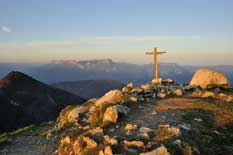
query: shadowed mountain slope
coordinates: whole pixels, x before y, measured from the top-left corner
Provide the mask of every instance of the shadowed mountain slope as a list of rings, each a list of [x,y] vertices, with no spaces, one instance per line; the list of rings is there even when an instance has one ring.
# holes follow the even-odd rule
[[[75,95],[56,88],[51,87],[43,83],[38,81],[27,75],[20,72],[11,72],[0,81],[0,132],[6,131],[18,128],[29,124],[52,120],[56,118],[61,109],[70,104],[79,104],[84,103],[85,99]]]

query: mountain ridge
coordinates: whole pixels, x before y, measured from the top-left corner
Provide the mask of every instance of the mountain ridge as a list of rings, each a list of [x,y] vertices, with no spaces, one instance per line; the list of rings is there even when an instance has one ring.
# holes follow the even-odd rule
[[[52,120],[56,118],[61,109],[70,104],[79,104],[84,103],[85,99],[78,96],[50,86],[39,81],[27,75],[16,71],[14,71],[7,74],[0,82],[0,98],[1,102],[0,115],[0,132],[12,130],[29,124],[40,123],[40,122]]]
[[[53,87],[59,88],[64,90],[68,92],[71,92],[84,98],[89,99],[93,98],[100,97],[109,91],[113,89],[121,89],[126,85],[119,81],[113,80],[82,80],[80,81],[70,81],[60,82],[52,84]]]
[[[153,64],[133,64],[122,62],[116,62],[110,59],[98,59],[96,60],[86,60],[82,61],[70,60],[63,60],[56,64],[51,63],[31,66],[33,65],[24,66],[26,64],[22,65],[17,64],[14,68],[14,65],[1,65],[0,68],[1,69],[0,76],[2,76],[7,70],[16,69],[24,72],[34,77],[39,80],[48,84],[65,81],[93,80],[104,80],[102,79],[117,80],[126,83],[132,82],[138,85],[145,83],[153,78]],[[219,71],[224,73],[228,78],[231,83],[233,83],[233,66],[230,65],[200,66],[180,65],[176,63],[169,63],[160,62],[159,65],[159,76],[165,79],[169,78],[173,79],[179,83],[188,83],[195,71],[199,68],[203,68],[203,67]],[[71,62],[73,63],[63,63],[63,61]]]

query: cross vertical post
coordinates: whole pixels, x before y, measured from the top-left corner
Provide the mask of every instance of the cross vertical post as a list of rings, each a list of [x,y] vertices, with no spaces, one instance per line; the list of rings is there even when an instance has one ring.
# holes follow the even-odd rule
[[[159,53],[158,48],[154,48],[154,51],[152,52],[146,52],[146,54],[150,55],[154,55],[154,79],[151,81],[154,83],[160,83],[158,75],[158,56],[159,54],[163,54],[167,52],[160,52]]]
[[[157,56],[158,51],[157,48],[154,48],[154,78],[157,79],[158,79],[158,62],[157,59],[158,61]]]

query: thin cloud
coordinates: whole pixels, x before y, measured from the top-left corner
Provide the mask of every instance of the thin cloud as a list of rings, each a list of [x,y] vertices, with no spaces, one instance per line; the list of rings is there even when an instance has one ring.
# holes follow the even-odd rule
[[[156,35],[158,36],[154,35],[156,36],[102,36],[91,38],[89,39],[98,40],[105,40],[122,41],[147,41],[164,40],[174,40],[191,39],[198,39],[202,38],[202,36],[192,35],[183,36],[181,35],[168,36],[164,35]]]
[[[1,29],[3,32],[11,33],[12,31],[10,27],[6,26],[2,26]]]
[[[155,41],[160,41],[167,42],[165,41],[184,40],[199,40],[205,38],[204,36],[192,35],[183,36],[181,35],[168,36],[164,35],[159,35],[155,36],[151,35],[153,36],[105,36],[87,37],[83,37],[76,40],[55,41],[44,41],[46,42],[40,41],[36,41],[25,43],[19,44],[3,45],[0,44],[0,49],[4,49],[8,48],[12,49],[13,48],[24,48],[28,49],[39,48],[66,48],[77,48],[82,46],[83,47],[87,47],[90,45],[101,45],[101,46],[118,44],[132,42],[136,42]],[[5,27],[3,31],[9,30]]]

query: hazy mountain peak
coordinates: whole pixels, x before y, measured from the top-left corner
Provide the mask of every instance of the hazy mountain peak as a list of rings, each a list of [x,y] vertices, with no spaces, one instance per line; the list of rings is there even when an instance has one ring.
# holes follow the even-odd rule
[[[30,81],[36,82],[36,80],[29,76],[21,72],[16,71],[12,71],[10,72],[1,80],[0,81],[0,88],[7,87],[7,86],[16,84],[24,82],[32,82]]]
[[[92,64],[112,64],[113,62],[113,60],[111,59],[98,59],[94,60],[88,60],[78,61],[78,63],[83,64],[89,64],[87,63]]]
[[[53,60],[52,59],[51,64],[77,64],[77,61],[75,60]]]

